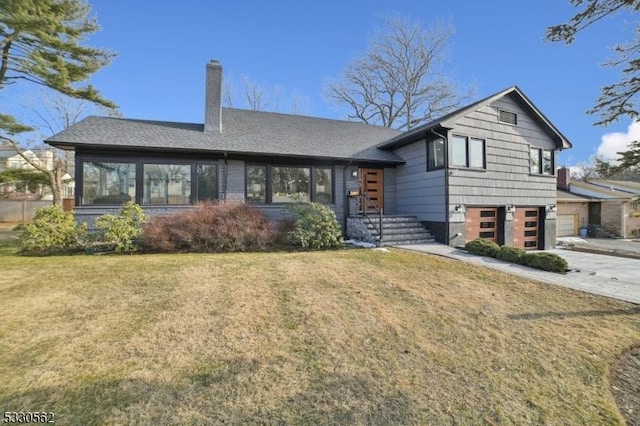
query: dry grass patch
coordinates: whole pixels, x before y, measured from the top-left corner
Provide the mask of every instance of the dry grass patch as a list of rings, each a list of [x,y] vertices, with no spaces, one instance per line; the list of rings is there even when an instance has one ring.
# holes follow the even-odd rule
[[[60,424],[145,423],[256,423],[439,424],[448,423],[533,424],[614,424],[622,422],[608,389],[609,366],[620,352],[640,341],[640,311],[637,306],[536,283],[461,262],[401,251],[352,250],[320,253],[295,253],[27,258],[4,255],[0,291],[5,308],[0,314],[0,406],[7,410],[55,411]]]

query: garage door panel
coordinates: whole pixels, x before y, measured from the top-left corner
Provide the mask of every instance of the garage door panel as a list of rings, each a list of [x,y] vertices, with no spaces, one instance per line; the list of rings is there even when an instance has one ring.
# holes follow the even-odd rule
[[[526,208],[525,206],[521,208],[517,208],[514,218],[514,246],[528,250],[534,250],[538,248],[541,228],[540,223],[540,209],[535,207]]]
[[[466,239],[469,241],[479,238],[484,238],[496,242],[498,241],[498,209],[493,207],[488,207],[486,208],[468,208],[466,212]]]
[[[566,236],[574,236],[578,234],[578,214],[568,214],[566,215],[557,215],[556,222],[556,232],[557,236],[561,237]]]

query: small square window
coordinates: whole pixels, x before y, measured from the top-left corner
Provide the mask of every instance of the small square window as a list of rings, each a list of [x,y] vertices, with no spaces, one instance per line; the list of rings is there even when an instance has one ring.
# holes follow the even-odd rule
[[[499,121],[505,123],[513,125],[517,125],[517,114],[512,112],[502,110],[498,110],[498,115]]]

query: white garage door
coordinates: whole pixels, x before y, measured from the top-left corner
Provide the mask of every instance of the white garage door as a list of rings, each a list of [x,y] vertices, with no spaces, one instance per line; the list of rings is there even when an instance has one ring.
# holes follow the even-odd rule
[[[556,235],[560,237],[563,236],[574,236],[578,234],[578,214],[572,214],[570,215],[558,215],[556,222]]]

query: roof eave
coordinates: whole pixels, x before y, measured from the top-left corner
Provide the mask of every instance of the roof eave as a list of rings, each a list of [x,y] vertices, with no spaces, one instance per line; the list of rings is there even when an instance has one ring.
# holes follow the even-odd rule
[[[78,147],[93,151],[106,151],[115,150],[131,152],[137,152],[141,151],[157,153],[161,152],[170,153],[187,153],[231,155],[239,157],[257,157],[280,158],[307,159],[319,161],[348,162],[386,165],[400,165],[406,162],[398,157],[398,160],[360,157],[344,157],[280,153],[258,152],[252,151],[217,150],[209,149],[192,149],[159,147],[110,145],[106,144],[81,144],[68,142],[45,140],[45,142],[57,148],[74,150]]]

